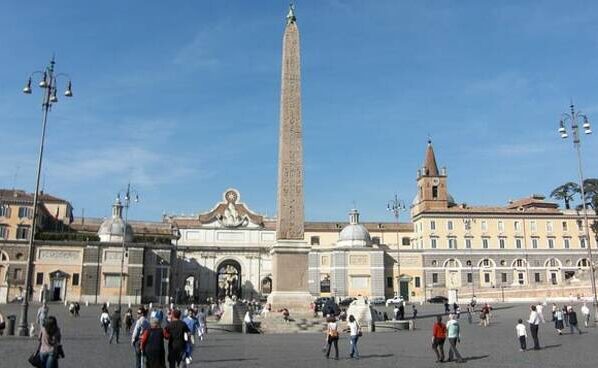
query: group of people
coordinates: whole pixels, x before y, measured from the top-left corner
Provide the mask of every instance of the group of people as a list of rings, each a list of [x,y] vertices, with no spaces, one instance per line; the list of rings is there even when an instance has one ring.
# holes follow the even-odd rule
[[[460,331],[460,326],[454,314],[449,314],[449,319],[445,325],[442,321],[442,316],[437,316],[436,322],[433,324],[432,333],[433,337],[432,344],[432,348],[436,356],[436,362],[445,362],[444,342],[448,339],[449,343],[449,349],[448,360],[449,362],[454,360],[459,363],[464,361],[457,348],[457,344],[460,343],[461,336]]]
[[[340,332],[339,329],[339,322],[334,316],[330,315],[327,318],[326,336],[325,343],[326,345],[323,350],[325,351],[327,360],[330,357],[331,349],[334,345],[335,355],[334,359],[339,360],[339,351],[338,344]],[[353,315],[349,315],[347,325],[345,332],[349,332],[349,338],[351,350],[349,357],[355,359],[359,359],[359,352],[357,346],[358,340],[362,335],[361,327]]]
[[[562,330],[566,327],[570,328],[571,333],[574,333],[574,330],[580,334],[582,333],[578,326],[578,322],[577,315],[575,311],[571,305],[565,305],[561,308],[554,304],[553,303],[552,310],[552,320],[555,324],[555,328],[560,336],[564,333]],[[589,324],[590,315],[590,311],[585,302],[581,308],[581,312],[583,316],[584,322],[585,327],[587,328]]]
[[[578,325],[577,313],[571,305],[564,306],[560,308],[555,304],[553,304],[552,311],[552,320],[555,324],[555,328],[558,334],[562,336],[565,325],[570,327],[571,334],[576,333],[583,334]],[[544,305],[541,303],[530,306],[530,314],[528,322],[534,345],[533,350],[539,350],[540,346],[538,334],[540,324],[545,323],[543,312]],[[517,336],[520,342],[520,350],[525,352],[527,334],[525,326],[522,319],[519,319],[516,329]],[[590,316],[590,311],[585,302],[580,309],[584,319],[585,326],[588,327]]]

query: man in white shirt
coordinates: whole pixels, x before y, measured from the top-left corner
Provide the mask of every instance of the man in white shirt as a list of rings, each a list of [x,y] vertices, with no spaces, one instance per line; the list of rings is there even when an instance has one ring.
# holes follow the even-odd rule
[[[526,328],[524,324],[522,319],[519,319],[515,329],[516,330],[516,334],[519,340],[520,344],[520,351],[525,351],[526,349],[526,341],[527,335]]]
[[[545,323],[545,320],[543,314],[543,305],[542,303],[538,303],[536,306],[536,311],[541,322],[544,323]]]
[[[530,315],[528,321],[533,340],[534,340],[534,350],[538,350],[540,349],[538,336],[538,330],[541,320],[538,313],[537,312],[537,307],[538,306],[532,305]]]
[[[588,327],[590,318],[590,310],[585,302],[581,308],[581,312],[584,318],[584,324],[586,328]]]

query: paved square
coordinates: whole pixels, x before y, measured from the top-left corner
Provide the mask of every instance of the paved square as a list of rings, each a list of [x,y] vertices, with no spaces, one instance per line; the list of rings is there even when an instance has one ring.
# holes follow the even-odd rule
[[[457,363],[437,364],[431,348],[431,327],[434,314],[442,309],[441,305],[419,306],[421,318],[417,320],[417,327],[415,331],[384,332],[368,333],[358,342],[362,359],[358,361],[348,359],[349,345],[346,336],[342,336],[339,344],[341,359],[337,361],[325,359],[321,350],[324,342],[324,334],[251,335],[212,333],[195,351],[192,367],[332,367],[416,367],[451,366]],[[517,318],[527,319],[528,313],[527,305],[497,305],[491,327],[484,328],[475,324],[478,316],[474,316],[474,324],[469,325],[465,316],[461,315],[462,341],[459,347],[462,355],[467,359],[466,366],[485,367],[595,367],[598,356],[596,346],[598,332],[596,328],[584,329],[584,335],[557,335],[549,318],[540,328],[541,351],[519,352],[514,329]],[[109,345],[100,330],[98,307],[82,307],[81,318],[68,317],[63,305],[50,305],[51,315],[56,315],[62,330],[66,359],[60,361],[61,368],[134,367],[133,353],[125,337],[119,345]],[[37,345],[32,339],[1,337],[0,342],[0,367],[28,367],[27,358]],[[18,311],[18,305],[3,305],[0,309],[4,315]],[[38,307],[33,306],[31,315]],[[543,314],[548,317],[549,311]]]

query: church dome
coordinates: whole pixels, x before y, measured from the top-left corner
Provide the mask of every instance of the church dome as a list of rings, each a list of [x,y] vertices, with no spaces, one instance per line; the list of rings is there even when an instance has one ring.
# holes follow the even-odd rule
[[[103,221],[98,231],[98,235],[101,242],[122,242],[124,231],[124,225],[125,223],[122,217],[122,205],[118,197],[113,206],[112,217]],[[127,224],[125,242],[132,242],[133,238],[133,230],[130,224]]]
[[[368,231],[363,225],[359,224],[359,214],[357,210],[353,209],[349,214],[350,218],[350,223],[341,231],[337,245],[341,247],[369,247],[372,245],[372,241],[370,235]]]

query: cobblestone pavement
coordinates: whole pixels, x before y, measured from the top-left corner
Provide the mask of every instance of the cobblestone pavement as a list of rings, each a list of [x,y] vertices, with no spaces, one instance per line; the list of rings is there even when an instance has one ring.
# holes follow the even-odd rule
[[[431,348],[431,327],[434,313],[440,310],[442,306],[424,306],[419,308],[423,318],[417,320],[417,329],[413,331],[384,332],[368,333],[359,341],[360,361],[348,359],[349,345],[346,336],[342,336],[339,344],[341,360],[326,360],[321,350],[324,342],[324,336],[319,334],[251,335],[211,333],[208,338],[197,347],[192,367],[365,367],[371,368],[408,366],[415,367],[453,366],[457,363],[437,364]],[[461,315],[462,341],[459,347],[461,353],[467,360],[464,366],[485,367],[553,367],[576,366],[576,368],[595,367],[598,356],[596,347],[598,332],[597,328],[583,329],[584,335],[568,335],[558,336],[549,320],[540,327],[540,339],[543,350],[519,352],[514,330],[517,318],[525,319],[528,315],[527,305],[501,305],[496,308],[491,326],[484,328],[475,324],[469,325],[465,317]],[[62,305],[50,305],[51,315],[56,315],[62,330],[66,359],[60,361],[61,368],[134,367],[133,353],[125,337],[118,345],[109,345],[100,329],[97,307],[82,307],[81,318],[70,318]],[[26,359],[36,346],[36,342],[30,338],[0,337],[0,367],[28,367]],[[5,315],[18,312],[18,305],[1,305],[0,310]],[[32,306],[32,314],[36,310],[38,306]]]

